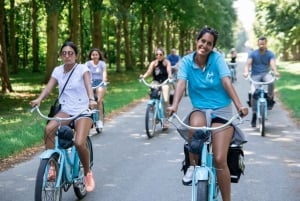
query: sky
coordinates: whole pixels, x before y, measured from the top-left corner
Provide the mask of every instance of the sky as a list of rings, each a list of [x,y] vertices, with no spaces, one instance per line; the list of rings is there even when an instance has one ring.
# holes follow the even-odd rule
[[[238,17],[239,19],[242,23],[246,31],[248,31],[252,30],[252,25],[254,20],[255,14],[255,6],[253,1],[251,0],[238,0],[234,2],[234,6],[237,10]]]

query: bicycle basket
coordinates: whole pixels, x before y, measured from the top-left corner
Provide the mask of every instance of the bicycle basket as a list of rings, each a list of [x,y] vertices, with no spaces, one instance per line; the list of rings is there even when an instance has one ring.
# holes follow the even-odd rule
[[[58,143],[60,147],[64,149],[68,149],[69,147],[73,146],[73,139],[74,133],[72,129],[68,126],[64,125],[65,126],[61,126],[58,132]]]
[[[157,88],[151,88],[150,93],[151,94],[149,94],[151,99],[159,99],[160,98],[161,90]]]

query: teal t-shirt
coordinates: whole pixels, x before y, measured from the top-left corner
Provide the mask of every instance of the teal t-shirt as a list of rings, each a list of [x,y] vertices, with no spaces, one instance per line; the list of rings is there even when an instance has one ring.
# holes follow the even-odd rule
[[[194,62],[195,52],[186,56],[182,58],[179,68],[178,79],[183,79],[188,81],[188,90],[191,102],[194,108],[203,109],[217,109],[225,107],[231,104],[231,99],[224,88],[222,84],[222,78],[226,76],[230,76],[230,72],[223,56],[219,53],[213,50],[209,55],[207,65],[204,70],[198,67]]]

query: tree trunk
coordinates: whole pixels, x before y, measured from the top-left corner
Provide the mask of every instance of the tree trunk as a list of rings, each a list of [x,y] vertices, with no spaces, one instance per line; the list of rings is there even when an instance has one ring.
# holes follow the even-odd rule
[[[119,20],[117,21],[116,30],[116,72],[121,72],[121,63],[120,59],[121,47],[121,20]]]
[[[39,65],[39,55],[38,57],[39,50],[38,41],[37,24],[37,14],[38,8],[36,2],[36,0],[32,0],[32,15],[31,19],[32,27],[32,47],[33,63],[33,67],[32,71],[35,72],[40,72]]]
[[[6,47],[5,34],[5,16],[4,1],[2,0],[0,0],[0,25],[1,23],[0,30],[0,73],[2,89],[2,93],[11,92],[13,92],[13,90],[9,79],[7,63],[7,57],[6,53],[7,51]]]
[[[46,73],[44,81],[45,83],[48,82],[48,81],[55,66],[57,66],[57,61],[58,53],[57,55],[58,49],[58,19],[59,13],[57,12],[52,12],[48,14],[47,19],[47,46],[46,65]]]
[[[15,15],[15,2],[14,0],[10,0],[10,3],[11,11],[9,14],[9,18],[10,18],[9,22],[10,36],[10,47],[11,53],[10,51],[11,57],[10,55],[11,61],[12,70],[11,73],[16,74],[18,73],[18,62],[17,45],[17,41],[16,43],[17,36],[16,32]]]
[[[79,40],[80,20],[79,9],[80,11],[80,4],[79,0],[73,0],[72,7],[72,11],[70,25],[70,31],[71,29],[70,36],[70,40],[76,44],[77,45],[79,44]]]
[[[130,70],[129,71],[133,69],[132,65],[131,54],[130,42],[129,38],[128,25],[128,21],[127,17],[124,17],[123,20],[124,39],[125,43],[125,67],[126,71]]]

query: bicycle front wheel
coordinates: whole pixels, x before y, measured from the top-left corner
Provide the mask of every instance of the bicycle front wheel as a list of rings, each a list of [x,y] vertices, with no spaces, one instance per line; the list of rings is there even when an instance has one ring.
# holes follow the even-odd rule
[[[36,178],[35,189],[35,201],[61,201],[62,193],[62,188],[61,183],[56,187],[57,181],[58,183],[57,178],[60,166],[59,167],[58,159],[58,155],[52,155],[51,157],[46,159],[42,159],[40,163]]]
[[[155,113],[155,105],[147,105],[145,120],[145,123],[146,133],[148,137],[148,138],[152,138],[154,135],[156,126]]]
[[[199,180],[197,184],[197,199],[195,200],[200,201],[207,201],[208,199],[208,180]]]
[[[266,119],[265,114],[266,107],[265,103],[261,103],[260,106],[260,112],[261,118],[259,120],[259,127],[262,138],[263,137],[265,136],[265,117]]]

